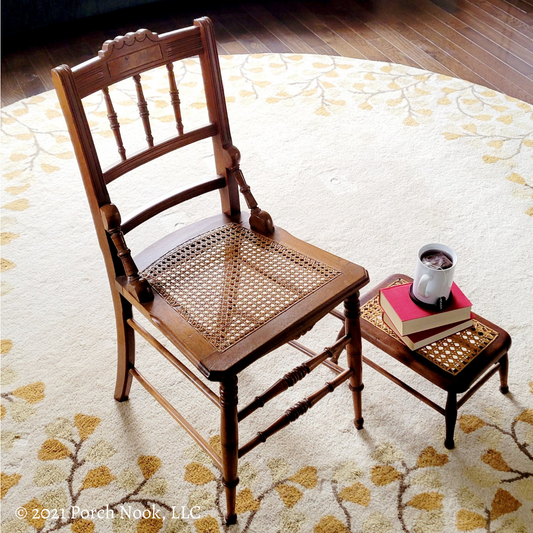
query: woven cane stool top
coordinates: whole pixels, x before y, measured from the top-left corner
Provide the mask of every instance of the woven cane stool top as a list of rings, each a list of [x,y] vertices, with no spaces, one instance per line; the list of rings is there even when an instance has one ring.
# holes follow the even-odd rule
[[[325,264],[252,231],[236,223],[230,223],[203,234],[176,247],[144,270],[141,274],[167,302],[221,353],[287,309],[340,275],[338,271]]]
[[[498,337],[498,333],[475,318],[471,327],[456,333],[448,337],[421,348],[415,352],[446,371],[454,375],[459,373],[481,353]],[[383,310],[379,304],[379,293],[361,307],[361,318],[383,331],[396,340],[401,341],[394,331],[385,324],[382,319]],[[392,286],[410,282],[401,278],[399,278],[388,286]]]

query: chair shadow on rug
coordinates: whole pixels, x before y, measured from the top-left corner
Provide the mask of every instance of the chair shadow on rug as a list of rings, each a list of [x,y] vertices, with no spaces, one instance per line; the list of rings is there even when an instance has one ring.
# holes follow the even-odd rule
[[[226,491],[227,523],[234,523],[238,459],[294,420],[348,379],[353,398],[356,427],[362,428],[361,395],[361,336],[359,318],[359,291],[369,280],[365,269],[301,241],[274,225],[269,214],[259,208],[239,167],[240,155],[231,138],[213,27],[208,17],[194,20],[194,26],[160,35],[143,29],[105,42],[98,56],[76,67],[60,66],[51,71],[76,154],[107,269],[115,309],[118,344],[118,367],[115,400],[127,401],[134,376],[191,435],[222,471]],[[183,189],[139,211],[123,221],[108,192],[108,184],[144,164],[173,151],[207,138],[212,139],[217,175],[190,188]],[[179,370],[220,409],[221,456],[143,376],[135,364],[135,333],[139,334]],[[145,221],[182,202],[213,191],[219,191],[223,212],[177,231],[148,246],[133,259],[124,236]],[[239,447],[238,423],[323,363],[338,375],[318,391],[289,408],[284,415],[245,444]],[[245,407],[238,409],[237,378],[240,371],[287,342],[311,358],[291,371]],[[205,126],[187,131],[183,121],[173,62],[199,55],[209,121]],[[159,66],[168,70],[169,92],[177,133],[161,142],[154,135],[141,75]],[[120,124],[111,99],[110,86],[131,77],[147,147],[127,156]],[[82,101],[85,97],[101,91],[120,161],[103,171]],[[330,347],[317,354],[295,341],[318,321],[344,301],[344,331]],[[152,336],[133,315],[133,308],[153,324],[206,379],[219,383],[219,395]],[[348,368],[344,369],[336,364],[340,353],[346,347]],[[240,211],[239,188],[251,213]]]

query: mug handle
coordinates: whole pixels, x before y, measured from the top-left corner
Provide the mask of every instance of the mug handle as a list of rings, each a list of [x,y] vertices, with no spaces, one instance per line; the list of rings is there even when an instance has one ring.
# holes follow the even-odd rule
[[[418,284],[417,291],[417,292],[425,297],[429,297],[429,295],[427,292],[427,286],[428,284],[433,278],[427,274],[424,274],[421,278]]]

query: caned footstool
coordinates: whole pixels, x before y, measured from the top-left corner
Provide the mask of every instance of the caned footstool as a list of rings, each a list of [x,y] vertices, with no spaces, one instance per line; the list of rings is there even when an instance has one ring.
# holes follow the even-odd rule
[[[379,289],[397,284],[411,282],[412,278],[402,274],[396,274],[389,277],[361,298],[361,323],[362,337],[395,359],[447,392],[447,399],[445,409],[438,405],[366,357],[362,361],[440,413],[445,416],[446,430],[445,447],[451,450],[454,446],[454,432],[458,409],[485,383],[498,371],[500,376],[500,391],[504,394],[508,392],[507,378],[508,372],[508,351],[511,345],[511,338],[504,330],[474,313],[473,326],[415,351],[410,350],[382,320],[382,310],[379,304]],[[457,395],[464,393],[458,401]]]

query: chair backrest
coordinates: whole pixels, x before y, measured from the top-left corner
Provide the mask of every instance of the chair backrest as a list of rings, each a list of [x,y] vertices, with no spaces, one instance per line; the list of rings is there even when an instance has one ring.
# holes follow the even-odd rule
[[[124,241],[124,234],[153,216],[179,203],[213,190],[220,190],[223,213],[231,216],[239,214],[239,185],[254,216],[260,213],[239,168],[240,153],[232,143],[213,26],[210,20],[205,17],[195,20],[191,27],[159,35],[144,29],[105,42],[98,56],[72,68],[62,65],[52,70],[52,77],[67,124],[87,193],[93,217],[110,276],[127,275],[132,282],[138,282],[138,274]],[[211,136],[213,143],[217,176],[155,203],[122,222],[118,210],[111,202],[107,185],[133,169],[172,151]],[[184,128],[173,62],[198,55],[200,61],[209,121],[207,125],[186,132]],[[152,133],[148,104],[143,91],[142,74],[157,67],[166,67],[169,83],[168,87],[169,97],[175,119],[176,133],[169,138],[156,142]],[[131,155],[124,145],[120,125],[111,97],[109,87],[127,78],[133,78],[138,108],[146,139],[146,147]],[[102,92],[109,122],[120,161],[103,170],[83,105],[82,99],[98,91]],[[147,287],[139,289],[138,298],[150,299],[150,294],[141,294]]]

